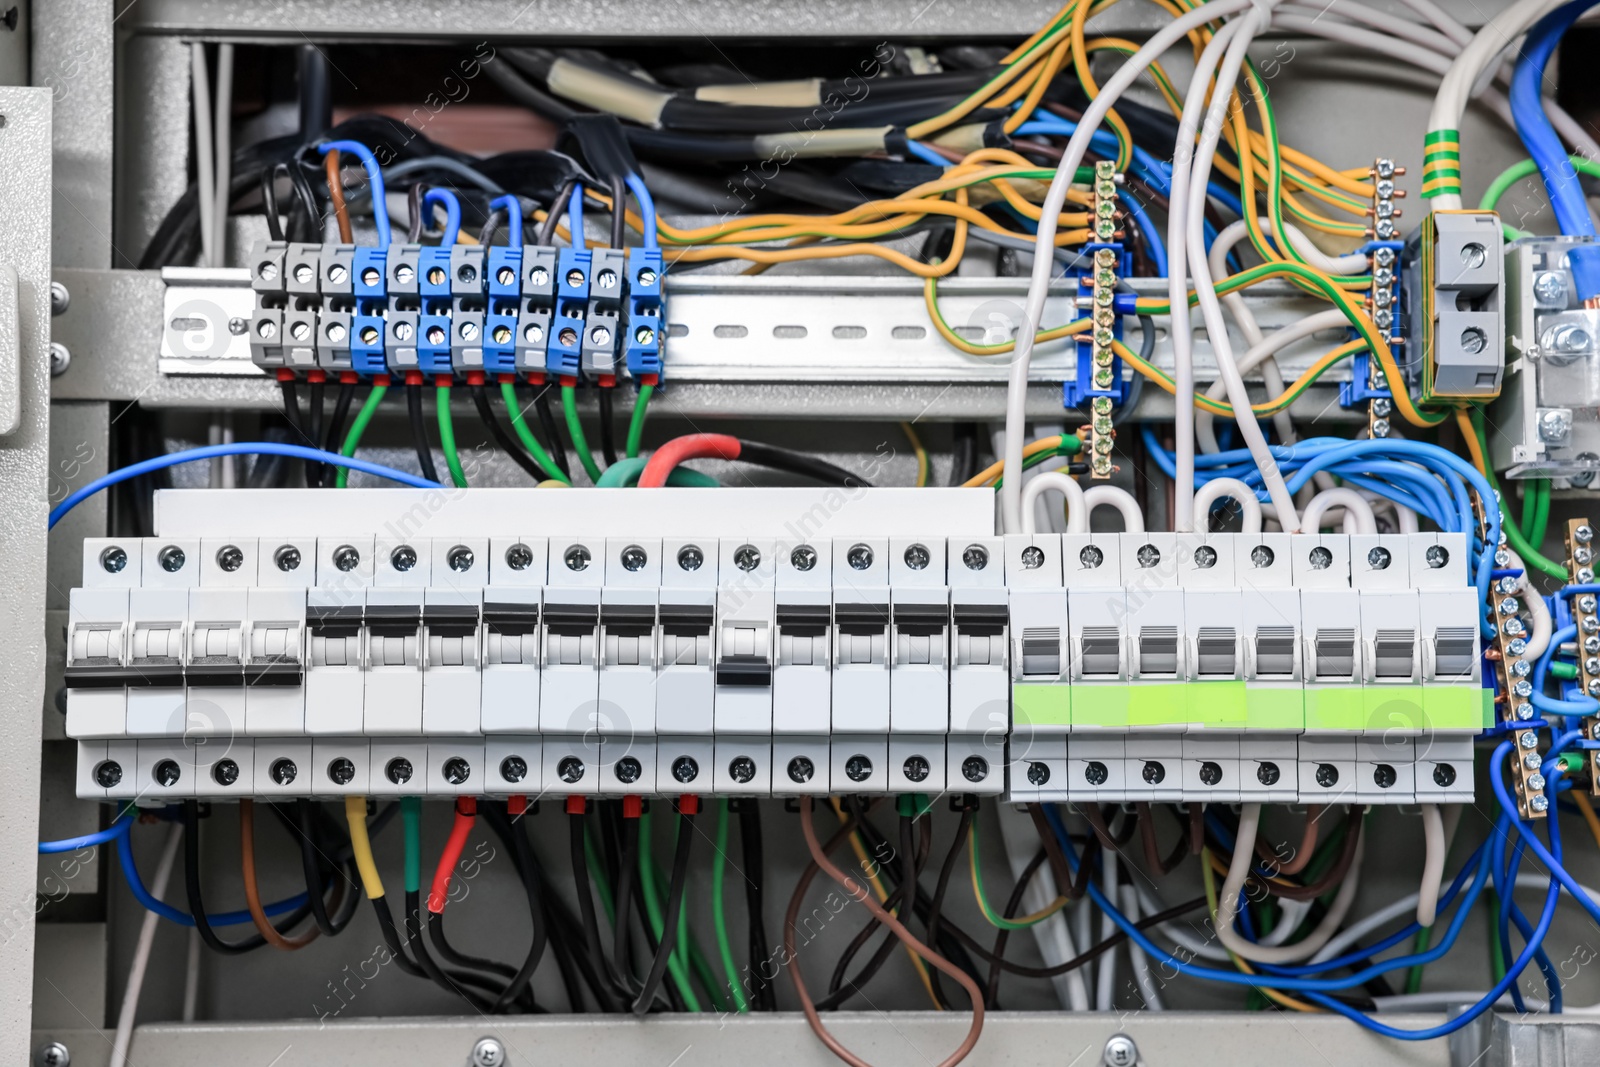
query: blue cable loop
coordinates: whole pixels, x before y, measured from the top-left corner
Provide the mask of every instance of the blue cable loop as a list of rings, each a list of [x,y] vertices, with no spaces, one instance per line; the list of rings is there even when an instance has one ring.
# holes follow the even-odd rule
[[[38,846],[38,854],[54,854],[74,851],[106,843],[128,834],[134,821],[132,806],[120,813],[109,828],[93,833],[71,838],[40,842]]]
[[[425,219],[430,217],[432,208],[441,205],[446,208],[446,222],[439,246],[448,247],[457,243],[461,224],[462,211],[459,199],[452,190],[435,187],[427,190],[422,200],[421,209]]]
[[[304,446],[272,442],[236,442],[227,444],[207,446],[171,453],[133,464],[103,476],[69,495],[49,513],[48,527],[53,528],[63,517],[84,500],[109,487],[147,473],[186,463],[233,455],[276,455],[340,466],[392,480],[416,488],[441,488],[439,483],[402,471],[366,461]]]
[[[138,871],[132,851],[130,834],[124,833],[116,838],[121,867],[130,890],[142,906],[163,918],[182,926],[195,927],[195,921],[192,916],[154,897],[146,888]],[[284,900],[264,905],[262,910],[269,918],[292,911],[307,903],[308,895],[303,892]],[[249,910],[206,915],[211,926],[234,926],[254,922]]]
[[[625,183],[638,201],[643,224],[642,239],[645,247],[651,249],[659,248],[658,223],[656,208],[653,198],[643,180],[639,175],[631,173],[624,176]]]
[[[521,201],[513,194],[506,194],[491,200],[489,204],[490,211],[505,210],[507,217],[508,245],[519,249],[523,243],[523,219]]]
[[[359,142],[351,140],[340,140],[320,143],[317,147],[322,156],[333,150],[358,155],[368,176],[371,187],[372,209],[380,248],[387,248],[391,243],[391,231],[385,195],[385,188],[381,167],[371,150]]]
[[[585,249],[583,205],[584,199],[584,186],[580,183],[576,183],[573,188],[569,197],[568,216],[568,225],[572,249]]]
[[[1491,784],[1504,812],[1517,823],[1529,847],[1544,865],[1594,920],[1600,921],[1600,903],[1591,898],[1568,872],[1558,857],[1533,834],[1529,825],[1521,822],[1514,799],[1510,795],[1504,780],[1505,757],[1512,747],[1512,742],[1506,739],[1497,746],[1489,766]],[[1557,819],[1545,819],[1554,847],[1559,850],[1559,829]],[[1547,778],[1547,793],[1554,799],[1555,785],[1563,771],[1558,765]]]

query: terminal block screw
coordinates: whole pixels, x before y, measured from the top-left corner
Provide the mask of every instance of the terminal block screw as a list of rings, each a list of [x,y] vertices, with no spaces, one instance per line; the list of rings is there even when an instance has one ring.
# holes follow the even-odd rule
[[[702,551],[698,546],[688,545],[680,549],[677,555],[677,561],[681,570],[688,571],[698,570],[704,562],[704,556]]]
[[[639,761],[630,755],[617,761],[614,768],[616,779],[623,784],[631,784],[638,781],[642,773],[642,767]]]
[[[914,755],[909,757],[904,761],[903,772],[907,780],[917,784],[926,780],[931,770],[929,762],[925,757]]]
[[[1104,554],[1101,549],[1092,544],[1081,549],[1079,555],[1080,564],[1087,569],[1095,569],[1103,565]]]
[[[292,545],[283,545],[274,554],[274,563],[280,571],[291,572],[299,568],[302,558],[300,550]]]
[[[1533,284],[1533,292],[1539,302],[1548,305],[1565,306],[1567,298],[1567,287],[1564,275],[1555,271],[1547,271],[1538,273]]]
[[[870,569],[874,560],[874,555],[871,548],[865,544],[857,544],[848,549],[847,560],[852,569],[862,571]]]
[[[648,564],[648,554],[642,547],[635,545],[630,545],[623,550],[620,557],[620,561],[625,570],[636,572],[643,569]]]
[[[237,763],[231,759],[222,759],[215,764],[212,771],[213,780],[220,786],[227,787],[235,784],[239,777],[240,769]]]
[[[752,571],[759,567],[761,560],[761,554],[755,546],[746,544],[735,550],[733,558],[736,566],[743,571]]]
[[[970,756],[963,762],[962,769],[963,777],[970,782],[975,783],[982,782],[987,776],[989,767],[986,760],[978,756]]]
[[[125,568],[128,558],[125,550],[117,546],[110,546],[100,553],[100,564],[107,573],[119,573]]]
[[[402,785],[409,781],[413,775],[414,769],[410,761],[402,757],[397,757],[390,760],[385,767],[385,776],[392,783],[396,785]]]
[[[588,568],[591,557],[589,550],[583,545],[575,545],[568,548],[564,555],[564,562],[568,569],[574,571],[582,571]]]
[[[681,756],[674,761],[671,769],[674,778],[681,783],[686,784],[694,781],[698,776],[699,771],[697,762],[693,758],[686,756]]]
[[[786,771],[791,781],[797,784],[804,784],[812,778],[814,773],[814,764],[809,758],[802,756],[797,756],[790,760]]]
[[[795,570],[802,572],[810,572],[815,566],[818,558],[815,549],[808,545],[802,545],[795,548],[791,553],[790,561]]]
[[[1037,569],[1044,564],[1044,551],[1036,546],[1028,546],[1021,551],[1020,559],[1024,569]]]
[[[217,565],[222,571],[230,573],[238,571],[243,563],[243,552],[237,546],[227,545],[218,550],[215,558]]]
[[[272,763],[269,769],[269,776],[278,786],[287,786],[293,783],[297,776],[297,766],[291,759],[281,758]]]
[[[1259,568],[1271,566],[1275,559],[1275,554],[1271,548],[1264,545],[1253,547],[1250,553],[1250,558],[1253,565]]]
[[[575,757],[569,756],[564,758],[557,764],[557,772],[562,781],[568,784],[574,784],[583,778],[585,770],[583,762]]]
[[[170,573],[176,573],[182,569],[186,561],[186,556],[183,550],[176,546],[166,546],[158,553],[158,561],[162,569]]]
[[[1537,793],[1529,797],[1529,805],[1532,810],[1536,812],[1546,812],[1549,806],[1549,801],[1547,796],[1542,793]]]
[[[500,773],[503,780],[509,783],[519,783],[526,777],[528,766],[523,758],[513,755],[502,760],[500,767]]]
[[[1161,560],[1161,555],[1158,549],[1152,544],[1145,544],[1136,551],[1136,560],[1139,566],[1147,569],[1157,566]]]
[[[347,758],[340,757],[332,761],[327,768],[327,775],[332,782],[341,786],[347,785],[354,779],[356,770],[352,761]]]
[[[1259,764],[1257,770],[1257,779],[1262,785],[1269,786],[1275,785],[1280,779],[1281,771],[1276,763],[1268,761]]]
[[[738,756],[731,761],[728,768],[729,776],[736,782],[742,784],[748,783],[754,779],[756,772],[756,766],[753,760],[747,756]],[[867,770],[870,774],[870,763]]]
[[[978,571],[985,569],[989,560],[988,552],[980,545],[971,545],[964,550],[962,558],[964,564],[969,570]]]
[[[905,565],[912,570],[923,570],[927,568],[931,560],[931,554],[926,546],[919,543],[909,546],[905,551],[903,557]]]
[[[527,545],[519,542],[509,547],[505,553],[505,561],[508,567],[518,571],[525,570],[533,563],[533,553]]]
[[[400,572],[408,572],[416,566],[418,559],[415,549],[408,545],[402,545],[395,548],[391,553],[390,561],[393,569]]]
[[[1580,525],[1573,531],[1574,540],[1581,544],[1588,544],[1593,538],[1594,534],[1592,528],[1587,525]]]
[[[1435,545],[1427,548],[1425,552],[1425,562],[1430,569],[1441,569],[1449,563],[1449,552],[1443,546]]]
[[[1194,563],[1198,568],[1207,569],[1214,567],[1218,557],[1215,549],[1207,545],[1203,545],[1196,548],[1194,552]]]
[[[1050,768],[1042,762],[1035,761],[1028,764],[1027,777],[1030,783],[1036,786],[1042,786],[1048,783],[1050,776]]]
[[[441,769],[444,778],[450,785],[460,785],[465,783],[470,776],[470,766],[466,760],[460,757],[451,757],[445,761]]]
[[[121,766],[115,761],[107,760],[97,765],[94,771],[95,781],[103,788],[112,788],[121,783],[123,775]]]
[[[333,563],[337,569],[343,572],[348,572],[355,569],[360,564],[360,555],[357,549],[349,545],[345,545],[335,549],[332,557]]]

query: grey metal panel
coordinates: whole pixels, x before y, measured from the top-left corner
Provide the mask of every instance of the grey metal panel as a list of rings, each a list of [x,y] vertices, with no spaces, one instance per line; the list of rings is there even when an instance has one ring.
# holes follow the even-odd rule
[[[29,56],[32,27],[31,4],[20,1],[7,6],[6,13],[15,12],[8,19],[0,19],[0,84],[13,85],[29,85]]]
[[[1600,1062],[1600,1022],[1593,1017],[1555,1016],[1508,1016],[1496,1016],[1492,1023],[1491,1039],[1483,1067],[1559,1067],[1570,1064],[1589,1064]]]
[[[51,383],[53,400],[135,400],[158,386],[154,379],[156,356],[161,342],[163,286],[158,272],[60,269],[54,276],[67,287],[71,299],[67,310],[52,321],[53,339],[66,346],[73,358],[66,372]]]
[[[103,268],[111,265],[112,229],[114,12],[111,0],[49,0],[34,6],[33,84],[51,89],[54,99],[53,149],[55,177],[52,193],[54,223],[49,237],[56,265]]]
[[[716,1067],[746,1067],[754,1063],[782,1063],[791,1067],[829,1067],[840,1062],[812,1035],[800,1013],[722,1017],[656,1015],[640,1021],[597,1025],[593,1019],[553,1016],[540,1019],[402,1018],[272,1024],[149,1024],[136,1029],[129,1062],[177,1067],[209,1067],[223,1048],[230,1062],[288,1067],[310,1067],[379,1062],[400,1067],[465,1063],[478,1039],[491,1035],[505,1045],[507,1067],[530,1067],[557,1063]],[[988,1013],[973,1062],[1018,1067],[1096,1066],[1107,1038],[1122,1031],[1135,1040],[1143,1067],[1179,1067],[1209,1060],[1235,1067],[1281,1067],[1285,1062],[1358,1063],[1368,1067],[1443,1067],[1450,1062],[1444,1042],[1392,1042],[1331,1016],[1201,1013]],[[939,1061],[962,1040],[969,1018],[965,1013],[902,1012],[893,1014],[841,1012],[828,1014],[829,1030],[866,1061],[886,1067],[919,1067]],[[92,1057],[96,1036],[55,1033],[57,1039],[78,1044]],[[1393,1016],[1388,1021],[1413,1027],[1439,1022],[1438,1016]]]
[[[117,74],[116,136],[120,149],[116,158],[115,254],[110,265],[127,268],[135,266],[157,226],[188,186],[192,105],[190,93],[190,53],[187,45],[180,40],[134,36],[121,41]],[[118,20],[119,30],[124,28],[131,13]]]
[[[0,88],[0,153],[9,195],[0,199],[0,260],[16,269],[19,280],[22,421],[16,433],[0,440],[0,495],[7,505],[0,512],[0,563],[7,575],[4,612],[0,612],[0,646],[8,651],[0,660],[0,762],[8,771],[0,780],[0,855],[18,857],[34,851],[37,840],[40,751],[39,707],[43,697],[45,576],[48,431],[49,241],[51,218],[51,94],[48,89]],[[24,1063],[32,990],[32,958],[35,934],[31,920],[36,874],[33,863],[0,863],[0,901],[5,909],[6,935],[0,942],[0,1062]],[[25,920],[17,925],[11,910],[22,906]]]

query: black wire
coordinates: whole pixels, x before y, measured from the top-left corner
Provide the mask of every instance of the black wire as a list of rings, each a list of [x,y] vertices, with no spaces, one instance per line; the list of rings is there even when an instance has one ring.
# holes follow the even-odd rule
[[[613,203],[611,218],[610,244],[613,249],[624,250],[626,243],[626,215],[627,191],[624,179],[618,175],[613,175],[610,183]]]
[[[200,881],[199,854],[198,803],[191,799],[183,802],[184,871],[187,899],[196,928],[204,943],[214,951],[224,955],[238,955],[258,948],[266,943],[261,933],[254,933],[237,942],[225,942],[213,931],[206,913]],[[312,886],[311,898],[320,901],[321,886]],[[286,923],[284,929],[291,928],[294,923]]]
[[[617,462],[614,431],[613,388],[601,386],[598,390],[598,413],[601,450],[605,465],[609,467]]]
[[[310,385],[310,392],[306,433],[314,448],[322,448],[322,433],[325,402],[325,381],[312,381]],[[326,465],[319,462],[315,464],[315,471],[308,465],[307,478],[309,486],[316,487],[322,485],[327,473]]]
[[[762,976],[761,967],[771,961],[764,914],[764,861],[759,802],[753,799],[739,800],[740,831],[746,895],[751,981],[751,1002],[761,1010],[776,1011],[775,985]]]
[[[550,204],[547,215],[538,232],[538,245],[550,245],[553,241],[557,227],[567,211],[571,194],[580,182],[577,178],[569,178],[563,184]]]
[[[485,807],[483,814],[491,827],[512,852],[513,860],[521,870],[526,859],[526,868],[537,883],[540,896],[541,919],[547,932],[550,951],[555,957],[573,1013],[584,1011],[580,969],[566,940],[567,932],[577,928],[575,920],[556,891],[546,877],[542,863],[537,860],[529,845],[527,857],[519,857],[517,848],[511,838],[511,821],[492,807]]]
[[[514,440],[495,415],[488,396],[486,388],[483,384],[470,385],[471,394],[480,417],[498,446],[538,483],[548,476],[527,453],[520,443]]]
[[[423,200],[429,187],[427,183],[419,181],[412,185],[408,191],[408,202],[409,220],[407,234],[407,241],[411,244],[419,243],[423,228]]]
[[[550,386],[546,385],[536,396],[533,402],[537,418],[544,436],[547,449],[557,467],[568,480],[572,477],[565,444],[559,433],[549,398]]]
[[[406,390],[412,437],[423,477],[438,483],[439,479],[426,432],[423,409],[422,386],[407,385]]]
[[[528,901],[533,933],[529,951],[517,973],[494,1006],[494,1011],[503,1011],[529,988],[529,983],[543,956],[547,942],[547,926],[542,920],[543,910],[541,893],[533,869],[533,859],[525,828],[519,825],[521,819],[512,819],[508,810],[505,817],[509,820],[513,847],[513,858],[524,886]]]
[[[295,443],[313,447],[317,447],[317,442],[307,436],[301,416],[296,383],[291,379],[286,379],[279,382],[283,402],[285,418],[289,425],[292,437]],[[312,471],[314,466],[321,467],[312,461],[306,461],[303,465],[307,484],[312,486]]]
[[[676,847],[663,924],[662,936],[643,987],[632,1006],[633,1014],[642,1015],[650,1010],[663,981],[669,961],[676,944],[693,838],[693,815],[680,812]]]
[[[406,890],[406,938],[418,963],[426,974],[441,988],[459,996],[470,1006],[481,1013],[489,1011],[491,1002],[468,987],[489,984],[483,976],[462,974],[447,974],[428,952],[420,932],[422,925],[419,890]],[[494,993],[498,991],[500,985],[496,984],[488,991]]]
[[[518,970],[497,960],[470,955],[459,951],[449,942],[443,928],[443,910],[436,912],[429,908],[424,918],[428,927],[430,942],[441,960],[454,968],[494,975],[503,980],[499,985],[503,989],[505,983],[515,978]]]
[[[286,217],[286,235],[291,240],[297,236],[302,240],[310,242],[320,241],[322,236],[322,208],[317,194],[301,163],[297,160],[281,165],[287,174],[298,199],[303,215],[302,225],[295,227],[296,218],[292,215]]]
[[[499,208],[489,212],[485,222],[479,233],[479,245],[486,248],[491,245],[493,240],[497,233],[501,219],[504,214]]]
[[[956,863],[968,838],[968,833],[975,811],[970,808],[963,808],[951,846],[941,866],[934,894],[931,899],[927,923],[927,936],[930,942],[937,943],[944,900]],[[935,968],[929,968],[928,973],[934,998],[942,1010],[950,1010],[950,1005],[945,995]]]
[[[275,241],[285,240],[279,217],[279,207],[276,194],[276,179],[277,167],[263,169],[261,173],[261,192],[263,203],[263,210],[266,220],[270,240]]]
[[[960,486],[976,474],[978,469],[978,427],[976,423],[960,422],[952,426],[953,443],[951,471],[947,483],[951,486]]]
[[[616,897],[613,948],[613,973],[627,996],[635,995],[639,987],[634,977],[630,955],[631,942],[630,931],[639,849],[640,821],[637,817],[624,819],[621,835],[621,845]]]
[[[355,382],[341,382],[333,414],[323,437],[323,450],[336,453],[342,450],[344,425],[353,402],[355,390]],[[333,484],[329,479],[325,478],[324,484]]]
[[[390,954],[403,972],[414,977],[427,977],[426,972],[404,952],[400,937],[387,901],[385,897],[370,898],[386,945]]]
[[[870,487],[870,483],[856,474],[816,457],[756,442],[740,439],[739,459],[757,465],[800,475],[833,485]]]
[[[323,878],[318,847],[313,838],[314,829],[312,821],[311,800],[299,797],[295,803],[295,824],[301,855],[302,865],[312,916],[317,926],[325,936],[334,936],[339,932],[333,925],[320,894]]]
[[[600,937],[598,921],[589,878],[584,846],[585,816],[578,813],[569,813],[570,857],[588,957],[591,963],[603,973],[606,967],[604,950]],[[592,987],[602,1011],[619,1012],[623,1007],[615,998],[609,984],[604,982]]]

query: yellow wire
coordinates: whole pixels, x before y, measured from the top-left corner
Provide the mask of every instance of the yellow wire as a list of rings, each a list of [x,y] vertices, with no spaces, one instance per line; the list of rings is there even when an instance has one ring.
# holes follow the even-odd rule
[[[929,456],[911,422],[902,421],[899,426],[907,438],[917,459],[918,470],[915,487],[927,487],[929,477]]]
[[[981,487],[990,483],[1003,473],[1003,461],[997,461],[970,479],[963,483],[963,487]],[[1023,449],[1024,460],[1038,453],[1058,448],[1063,439],[1063,435],[1054,435],[1030,442]]]
[[[970,878],[975,899],[984,917],[992,926],[1009,930],[1033,925],[1059,912],[1069,901],[1064,895],[1059,895],[1043,909],[1032,914],[1008,920],[996,914],[984,895],[978,866],[979,862],[976,827],[975,823],[969,827],[968,842]]]
[[[1464,408],[1458,408],[1454,414],[1460,431],[1465,439],[1472,461],[1477,470],[1487,477],[1487,463],[1476,433],[1471,421],[1468,411]]]
[[[1217,922],[1218,898],[1212,867],[1220,862],[1211,854],[1209,849],[1202,849],[1205,861],[1202,866],[1206,894],[1214,928]],[[1257,990],[1276,1003],[1295,1011],[1307,1013],[1318,1013],[1321,1009],[1288,996],[1274,989],[1262,986],[1254,986]],[[1246,961],[1229,950],[1229,956],[1236,968],[1244,974],[1252,975],[1256,973]]]
[[[872,887],[880,903],[886,901],[888,895],[877,873],[877,866],[870,859],[858,832],[853,832],[850,837],[850,842],[859,864],[860,868]],[[904,946],[913,966],[936,1009],[944,1010],[934,993],[926,968],[920,956],[909,946]],[[836,813],[841,822],[847,821],[839,799],[835,797],[830,799]]]
[[[345,809],[352,849],[366,896],[370,899],[382,899],[385,895],[385,890],[373,854],[366,819],[367,813],[365,796],[346,796]]]

